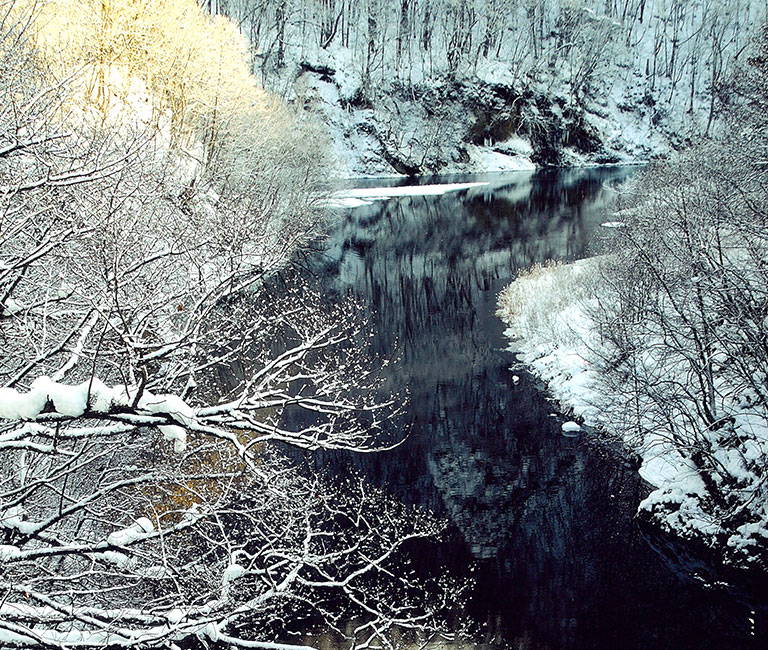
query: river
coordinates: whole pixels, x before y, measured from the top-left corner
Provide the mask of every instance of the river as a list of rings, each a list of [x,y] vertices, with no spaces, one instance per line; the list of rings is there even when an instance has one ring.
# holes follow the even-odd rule
[[[342,211],[315,266],[325,290],[335,295],[352,295],[369,305],[374,330],[373,352],[398,359],[386,371],[387,388],[410,393],[406,417],[410,436],[394,451],[360,457],[326,453],[316,461],[338,472],[352,464],[397,498],[427,507],[451,521],[451,531],[438,548],[418,560],[439,570],[476,577],[467,613],[479,625],[479,641],[501,648],[761,648],[765,620],[724,592],[703,587],[685,568],[652,548],[633,521],[637,505],[647,492],[635,469],[608,448],[585,437],[565,437],[560,429],[563,418],[537,381],[518,365],[494,313],[497,294],[520,270],[547,260],[574,260],[591,254],[619,183],[634,171],[630,168],[602,168],[443,179],[439,182],[488,180],[488,186],[439,196],[396,198]]]

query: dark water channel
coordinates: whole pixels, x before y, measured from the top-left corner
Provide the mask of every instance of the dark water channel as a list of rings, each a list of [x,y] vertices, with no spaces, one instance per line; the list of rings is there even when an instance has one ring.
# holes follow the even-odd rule
[[[428,507],[452,521],[452,532],[436,551],[420,560],[444,571],[471,572],[477,581],[467,610],[480,627],[480,640],[500,648],[766,648],[762,621],[751,624],[749,609],[722,594],[685,579],[643,538],[633,520],[637,504],[647,493],[636,472],[608,449],[584,439],[562,436],[562,417],[526,370],[517,368],[494,312],[497,293],[523,268],[551,259],[571,260],[588,255],[617,184],[633,170],[616,168],[494,176],[490,187],[439,196],[392,199],[344,211],[327,244],[320,271],[326,291],[353,295],[369,304],[376,333],[373,349],[388,358],[397,348],[401,360],[387,369],[389,388],[409,391],[409,438],[401,447],[386,453],[356,457],[328,455],[319,461],[336,469],[349,462],[398,498]]]

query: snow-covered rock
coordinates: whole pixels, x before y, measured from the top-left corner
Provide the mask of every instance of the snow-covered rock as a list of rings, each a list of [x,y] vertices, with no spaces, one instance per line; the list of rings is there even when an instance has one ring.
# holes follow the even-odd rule
[[[577,422],[571,421],[567,421],[562,424],[561,428],[564,434],[569,435],[576,434],[582,431],[582,427]]]

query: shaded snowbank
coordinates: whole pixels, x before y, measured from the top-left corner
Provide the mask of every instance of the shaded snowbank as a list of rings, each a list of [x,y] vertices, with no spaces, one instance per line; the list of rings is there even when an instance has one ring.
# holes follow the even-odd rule
[[[738,481],[713,481],[713,477],[705,476],[695,461],[695,450],[682,447],[672,424],[665,428],[650,420],[640,433],[625,426],[633,399],[611,394],[602,371],[610,354],[594,316],[599,290],[601,257],[566,265],[535,266],[500,293],[497,314],[509,327],[506,333],[514,341],[511,348],[545,382],[556,399],[587,425],[598,428],[606,435],[617,437],[641,458],[640,475],[656,489],[640,504],[639,513],[668,533],[699,543],[716,552],[728,566],[764,570],[764,554],[768,539],[768,514],[765,503],[759,496],[763,478],[749,461],[764,458],[768,449],[768,430],[750,409],[733,402],[729,410],[743,443],[737,450],[715,435],[710,435],[711,453],[721,465],[723,476],[736,477]],[[724,515],[719,505],[723,502],[738,504]],[[717,484],[718,493],[713,495],[713,484]]]

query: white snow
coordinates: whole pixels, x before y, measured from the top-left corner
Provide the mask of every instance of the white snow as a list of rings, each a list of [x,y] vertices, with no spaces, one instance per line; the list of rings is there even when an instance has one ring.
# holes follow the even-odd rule
[[[95,376],[91,381],[90,394],[90,405],[92,410],[99,413],[104,413],[109,412],[112,407],[120,405],[127,406],[126,392],[124,386],[119,386],[111,389]]]
[[[37,531],[36,523],[24,520],[25,514],[24,508],[20,505],[16,505],[11,507],[0,513],[0,527],[11,529],[15,529],[25,534],[31,534]]]
[[[155,531],[154,525],[151,520],[145,517],[141,517],[136,520],[135,524],[140,528],[146,533],[150,533]]]
[[[115,551],[105,551],[101,553],[95,554],[95,557],[102,559],[120,568],[128,568],[132,563],[130,558],[126,554]]]
[[[531,153],[511,155],[489,147],[481,147],[474,145],[467,145],[466,149],[470,159],[471,168],[477,172],[497,172],[520,171],[528,171],[536,169],[536,165],[530,161],[528,157]],[[532,151],[531,146],[517,136],[514,140],[514,145],[526,151]]]
[[[334,207],[358,207],[364,205],[369,205],[372,201],[411,196],[439,196],[447,193],[471,189],[489,185],[489,182],[473,182],[469,183],[436,184],[387,187],[359,188],[337,191],[332,194],[328,205]]]
[[[678,474],[679,464],[679,458],[671,456],[671,451],[668,447],[667,449],[658,453],[649,451],[645,454],[642,465],[639,469],[639,474],[650,484],[658,487],[670,484],[674,481]]]
[[[194,421],[194,411],[184,400],[174,395],[155,395],[146,390],[139,401],[139,407],[148,411],[153,414],[169,414],[176,420],[188,426]],[[187,441],[187,432],[182,426],[174,425],[159,425],[159,429],[163,435],[166,441],[173,442],[175,453],[181,453],[186,449]]]
[[[8,317],[18,313],[24,310],[24,306],[16,300],[9,298],[5,300],[2,306],[2,314],[4,317]]]
[[[572,421],[567,421],[562,424],[561,428],[564,433],[576,433],[582,431],[581,425],[576,422]]]
[[[187,441],[187,433],[184,428],[174,425],[159,425],[159,429],[163,435],[165,440],[174,444],[174,451],[177,453],[181,453],[186,449]]]
[[[0,561],[5,562],[18,558],[21,554],[21,550],[17,547],[12,545],[0,545]]]
[[[168,620],[172,624],[176,624],[180,622],[184,618],[186,614],[183,610],[178,608],[173,608],[167,615]]]
[[[85,413],[90,400],[90,409],[97,413],[106,413],[114,406],[130,406],[137,389],[120,385],[110,388],[97,378],[73,386],[53,381],[48,376],[42,376],[33,381],[28,392],[21,393],[11,388],[0,388],[0,418],[12,420],[32,420],[43,412],[47,404],[51,403],[55,412],[68,417],[79,417]],[[145,389],[139,401],[138,408],[152,414],[167,414],[180,423],[189,426],[195,419],[194,410],[180,398],[174,395],[156,395]],[[175,452],[180,453],[185,450],[187,442],[187,432],[181,425],[159,425],[165,439],[173,442]]]
[[[234,581],[242,576],[246,573],[246,569],[242,565],[235,563],[228,565],[222,575],[222,583],[226,585]]]
[[[69,385],[53,381],[48,376],[41,376],[34,380],[26,394],[11,388],[0,388],[0,418],[15,420],[33,419],[42,413],[47,403],[51,402],[55,412],[65,416],[76,417],[83,415],[90,399],[91,410],[102,413],[107,412],[114,405],[130,405],[129,390],[124,386],[108,387],[96,377],[77,385]]]
[[[211,641],[215,643],[219,640],[220,634],[220,630],[218,625],[214,622],[210,622],[202,629],[198,635],[198,637],[202,640],[206,637]]]
[[[336,198],[332,198],[325,203],[327,207],[350,208],[354,208],[373,204],[372,201],[368,201],[361,199],[350,197],[338,197]]]
[[[110,533],[107,538],[107,543],[114,546],[126,546],[146,538],[154,532],[154,527],[151,521],[147,518],[141,517],[134,522],[130,527]]]
[[[86,410],[88,395],[89,383],[85,382],[76,386],[70,386],[54,382],[49,377],[40,377],[33,382],[30,392],[37,391],[41,394],[46,395],[53,403],[55,411],[63,415],[77,417],[83,414]]]
[[[139,408],[143,409],[153,414],[168,414],[173,416],[177,420],[183,424],[191,425],[194,420],[194,410],[182,399],[176,395],[166,394],[156,395],[145,389],[138,403]]]
[[[671,433],[650,423],[647,432],[638,440],[636,431],[620,430],[620,408],[612,407],[600,384],[599,363],[601,356],[601,341],[589,315],[591,297],[588,288],[592,268],[599,264],[599,259],[594,258],[571,265],[556,265],[533,269],[502,292],[499,298],[499,316],[510,326],[506,333],[514,342],[512,348],[547,384],[554,397],[590,426],[627,435],[626,441],[641,457],[640,475],[655,488],[640,505],[641,509],[653,513],[664,527],[681,535],[703,537],[710,544],[722,531],[720,521],[711,514],[706,504],[709,500],[707,485],[693,461],[682,454],[679,446],[670,443]],[[731,548],[745,552],[756,543],[757,536],[768,537],[768,515],[765,504],[748,496],[760,489],[762,478],[756,472],[768,448],[768,431],[765,414],[756,414],[750,400],[727,401],[732,393],[724,383],[719,388],[724,395],[722,408],[733,414],[735,428],[744,440],[738,448],[721,446],[717,430],[709,433],[710,454],[717,461],[720,472],[739,487],[734,489],[749,510],[750,521],[732,533],[727,542]],[[648,368],[658,363],[654,346],[648,346],[643,361]],[[563,433],[576,432],[582,427],[570,420],[562,425]]]
[[[25,394],[21,394],[11,388],[0,388],[0,418],[12,420],[17,420],[32,419],[41,413],[44,408],[47,401],[47,395],[31,391]]]

